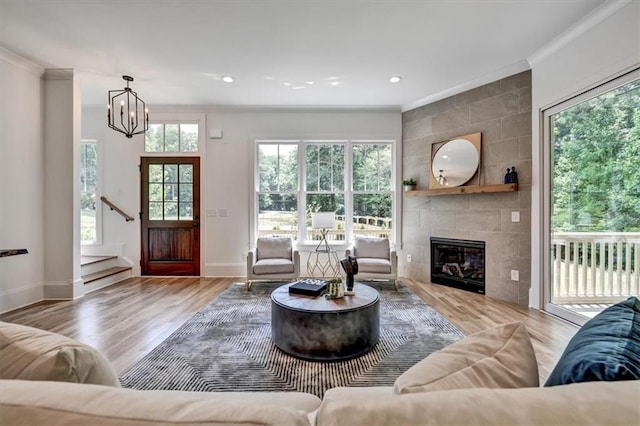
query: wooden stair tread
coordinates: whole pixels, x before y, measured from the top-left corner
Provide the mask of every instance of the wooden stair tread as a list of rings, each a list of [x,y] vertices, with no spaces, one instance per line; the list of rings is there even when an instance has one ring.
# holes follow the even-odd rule
[[[124,271],[133,269],[129,266],[116,266],[118,267],[113,267],[100,271],[82,276],[85,285],[86,284],[95,281],[99,279],[117,274]]]
[[[81,266],[92,264],[113,259],[117,259],[117,256],[110,255],[108,256],[90,256],[82,255],[81,258]]]

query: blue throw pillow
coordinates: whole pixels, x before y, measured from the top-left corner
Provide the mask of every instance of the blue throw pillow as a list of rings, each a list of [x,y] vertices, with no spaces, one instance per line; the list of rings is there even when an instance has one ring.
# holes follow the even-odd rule
[[[630,297],[626,300],[618,303],[606,309],[587,322],[570,341],[554,369],[546,381],[545,386],[551,386],[582,382],[593,381],[640,380],[640,301],[635,297]]]

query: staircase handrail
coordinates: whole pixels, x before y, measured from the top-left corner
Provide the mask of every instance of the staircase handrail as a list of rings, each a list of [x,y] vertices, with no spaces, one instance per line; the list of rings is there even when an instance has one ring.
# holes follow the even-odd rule
[[[124,218],[126,222],[132,221],[136,220],[131,216],[126,213],[114,204],[104,196],[101,196],[100,198],[102,202],[106,204],[111,210],[115,211],[119,214]]]

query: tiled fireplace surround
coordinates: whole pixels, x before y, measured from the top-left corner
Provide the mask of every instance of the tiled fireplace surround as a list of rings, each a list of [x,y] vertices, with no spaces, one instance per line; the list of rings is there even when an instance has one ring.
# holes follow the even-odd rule
[[[531,75],[529,70],[403,113],[402,118],[403,142],[403,178],[415,177],[418,182],[418,189],[428,188],[432,144],[458,136],[478,132],[482,133],[481,183],[485,185],[502,183],[507,167],[516,166],[519,180],[519,191],[504,193],[470,194],[422,197],[403,197],[403,254],[412,254],[412,263],[406,263],[406,256],[399,256],[404,266],[404,276],[424,282],[430,282],[430,237],[453,238],[486,241],[486,296],[527,306],[530,286],[531,195]],[[511,211],[520,211],[520,223],[511,222]],[[510,270],[518,270],[520,281],[511,281]]]

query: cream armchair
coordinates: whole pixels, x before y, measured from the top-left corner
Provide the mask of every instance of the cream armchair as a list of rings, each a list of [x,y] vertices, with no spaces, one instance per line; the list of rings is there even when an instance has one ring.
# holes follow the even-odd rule
[[[300,272],[299,251],[293,249],[293,244],[291,238],[285,237],[263,237],[257,239],[256,247],[248,252],[247,259],[247,290],[250,290],[254,280],[290,280],[294,281],[299,279]]]
[[[396,290],[398,289],[397,276],[397,255],[395,249],[386,238],[368,237],[355,237],[353,243],[347,248],[346,253],[347,256],[351,255],[356,257],[358,265],[358,272],[355,276],[355,280],[385,279],[393,281]]]

